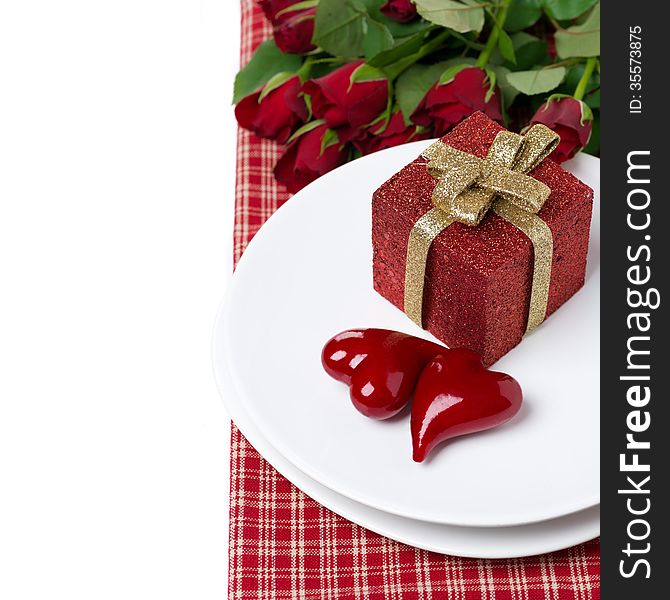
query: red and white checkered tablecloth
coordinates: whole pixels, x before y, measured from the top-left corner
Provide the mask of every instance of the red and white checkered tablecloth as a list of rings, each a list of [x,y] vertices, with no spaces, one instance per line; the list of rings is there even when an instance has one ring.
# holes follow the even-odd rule
[[[231,450],[229,598],[236,600],[525,600],[596,600],[600,599],[599,542],[595,540],[560,552],[534,557],[509,560],[478,560],[439,555],[400,544],[354,524],[326,509],[296,488],[268,464],[233,425]],[[288,198],[288,194],[277,186],[271,172],[280,152],[274,143],[259,139],[245,130],[238,132],[234,259],[238,260],[246,245],[268,217]],[[270,29],[253,0],[242,0],[241,64],[246,64],[254,48],[271,34]]]

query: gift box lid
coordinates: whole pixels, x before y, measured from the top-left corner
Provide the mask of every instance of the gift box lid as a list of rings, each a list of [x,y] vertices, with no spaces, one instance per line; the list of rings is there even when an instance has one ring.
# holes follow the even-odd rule
[[[459,223],[452,224],[434,240],[432,252],[439,252],[485,276],[496,271],[509,262],[518,260],[519,254],[530,252],[531,242],[525,234],[490,210],[478,226],[472,227]],[[528,175],[546,184],[552,191],[537,215],[550,227],[554,238],[567,234],[574,223],[577,214],[583,213],[583,204],[592,204],[593,190],[550,159],[546,159]],[[407,224],[407,230],[424,214],[433,207],[432,193],[437,181],[426,169],[426,159],[420,155],[416,160],[405,167],[386,182],[375,192],[375,200],[382,202]],[[478,111],[465,120],[440,140],[459,150],[484,158],[497,134],[505,128]]]

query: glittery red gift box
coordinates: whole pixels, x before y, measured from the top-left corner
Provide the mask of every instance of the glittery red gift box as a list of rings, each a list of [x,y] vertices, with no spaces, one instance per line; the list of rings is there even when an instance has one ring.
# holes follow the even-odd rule
[[[533,269],[533,247],[528,237],[509,222],[490,211],[477,228],[454,222],[434,240],[427,261],[423,303],[423,326],[450,347],[465,347],[480,353],[486,365],[490,365],[520,342],[526,329]],[[431,196],[437,181],[427,171],[424,158],[419,157],[386,182],[374,193],[372,206],[373,273],[375,290],[402,310],[404,302],[404,284],[407,245],[410,231],[416,221],[432,207]],[[551,194],[538,214],[551,229],[553,237],[553,260],[547,310],[547,317],[577,292],[584,283],[593,194],[590,188],[548,158],[531,172],[531,176],[549,186]],[[482,113],[475,113],[441,139],[452,147],[484,158],[497,133],[504,129]]]

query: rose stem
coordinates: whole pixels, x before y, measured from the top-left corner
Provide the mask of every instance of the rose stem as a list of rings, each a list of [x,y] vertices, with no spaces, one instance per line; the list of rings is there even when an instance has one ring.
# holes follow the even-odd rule
[[[486,44],[479,57],[476,64],[478,67],[482,68],[486,66],[495,47],[498,41],[500,31],[503,27],[511,2],[511,0],[503,0],[494,20],[494,25]]]
[[[596,57],[591,57],[587,59],[585,66],[584,71],[577,85],[573,94],[574,98],[581,101],[585,94],[588,83],[596,65],[597,59]]]

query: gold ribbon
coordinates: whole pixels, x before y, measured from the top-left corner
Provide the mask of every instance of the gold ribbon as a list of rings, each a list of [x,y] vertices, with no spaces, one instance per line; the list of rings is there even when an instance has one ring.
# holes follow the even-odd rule
[[[441,141],[435,142],[421,154],[426,160],[429,173],[438,180],[432,195],[433,208],[420,217],[410,232],[407,251],[404,298],[405,313],[421,327],[425,271],[429,250],[435,238],[452,223],[457,222],[476,227],[490,209],[525,233],[532,243],[534,250],[534,269],[526,334],[545,320],[552,263],[553,241],[551,229],[536,215],[550,194],[550,188],[526,174],[534,168],[555,149],[560,140],[559,136],[544,125],[536,124],[523,136],[507,131],[498,133],[485,159],[454,149]]]

